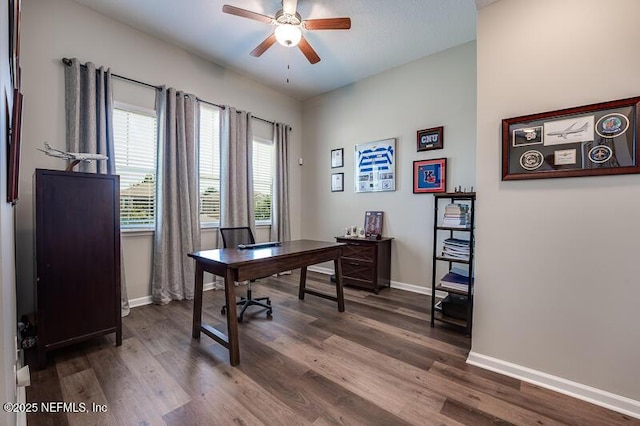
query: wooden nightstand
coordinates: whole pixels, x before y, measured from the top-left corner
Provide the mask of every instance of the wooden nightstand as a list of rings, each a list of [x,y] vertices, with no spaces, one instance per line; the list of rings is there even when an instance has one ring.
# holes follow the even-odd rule
[[[342,269],[343,285],[348,286],[353,286],[373,291],[377,294],[380,288],[389,287],[390,283],[391,243],[393,238],[384,237],[379,240],[368,238],[336,237],[336,242],[348,244],[343,248],[342,263]]]

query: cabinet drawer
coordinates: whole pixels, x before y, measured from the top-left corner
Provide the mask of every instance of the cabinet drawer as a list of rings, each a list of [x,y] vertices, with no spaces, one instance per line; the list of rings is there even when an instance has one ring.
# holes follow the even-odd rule
[[[372,262],[365,262],[363,261],[359,262],[348,259],[343,258],[342,263],[342,269],[343,277],[348,278],[354,278],[368,281],[372,281],[374,277],[374,270]]]
[[[363,280],[354,278],[344,277],[343,278],[343,285],[345,286],[349,286],[362,288],[371,290],[375,290],[376,288],[375,284],[369,280]]]
[[[343,257],[373,262],[375,258],[375,246],[371,245],[353,243],[349,242],[343,249]]]

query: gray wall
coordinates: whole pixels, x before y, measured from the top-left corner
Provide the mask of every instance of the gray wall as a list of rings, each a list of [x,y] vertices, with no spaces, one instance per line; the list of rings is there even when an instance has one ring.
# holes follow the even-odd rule
[[[363,227],[365,210],[380,210],[385,212],[383,235],[394,237],[391,269],[393,285],[421,292],[430,291],[433,224],[433,196],[429,194],[413,194],[413,160],[447,158],[447,190],[453,190],[454,186],[475,187],[476,50],[475,42],[470,42],[421,59],[303,102],[304,157],[303,190],[303,237],[326,240],[342,234],[344,227],[353,224]],[[354,145],[388,138],[396,138],[396,192],[354,193]],[[416,134],[417,130],[444,125],[444,149],[417,153]],[[344,168],[330,169],[330,150],[344,147]],[[332,172],[344,172],[344,192],[330,192],[330,176]]]
[[[64,57],[77,57],[82,62],[89,61],[109,67],[113,73],[155,84],[163,84],[193,93],[203,99],[220,104],[226,104],[250,111],[257,116],[290,124],[293,128],[291,151],[292,234],[295,239],[300,235],[300,170],[296,160],[301,154],[301,106],[300,102],[167,43],[104,16],[69,0],[30,0],[23,3],[23,28],[22,43],[23,85],[26,99],[23,156],[20,180],[21,202],[18,207],[17,236],[18,261],[17,268],[19,312],[31,312],[33,308],[33,235],[32,176],[35,168],[63,169],[65,165],[62,160],[49,157],[35,150],[46,140],[56,147],[65,147],[64,88],[64,69],[60,60]],[[152,245],[152,233],[127,234],[122,241],[129,298],[145,301],[150,294],[150,280]],[[152,108],[154,91],[139,86],[118,81],[114,85],[114,99]],[[203,247],[212,247],[215,230],[203,231]],[[269,135],[269,130],[256,123],[257,133]],[[259,237],[267,231],[261,230]]]
[[[575,392],[625,407],[640,417],[640,394],[638,361],[640,357],[640,286],[638,282],[638,247],[640,228],[637,224],[640,181],[638,175],[607,176],[501,182],[500,119],[640,95],[640,57],[638,53],[640,3],[636,0],[620,0],[604,3],[597,0],[503,0],[479,11],[477,44],[478,54],[477,180],[480,191],[478,195],[476,301],[472,353],[500,370],[532,375],[544,383],[546,374],[553,376]]]

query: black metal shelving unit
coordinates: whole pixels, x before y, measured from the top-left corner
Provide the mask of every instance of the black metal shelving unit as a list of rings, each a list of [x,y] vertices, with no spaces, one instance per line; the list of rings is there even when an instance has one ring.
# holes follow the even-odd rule
[[[433,256],[432,267],[431,328],[438,321],[460,327],[464,330],[466,335],[471,336],[473,311],[473,278],[475,238],[475,214],[476,192],[455,192],[453,193],[440,193],[434,194]],[[449,271],[453,264],[467,265],[468,273],[467,292],[448,288],[443,288],[440,284],[440,277],[436,275],[438,262],[448,262]],[[469,246],[469,260],[449,258],[442,255],[441,247],[438,247],[438,237],[440,232],[449,232],[449,238],[454,238],[454,233],[468,234]],[[442,218],[438,211],[442,201],[453,203],[459,201],[469,205],[470,216],[468,225],[461,227],[442,226],[441,222]],[[466,297],[466,320],[444,315],[442,311],[437,309],[436,291],[440,291],[455,295]]]

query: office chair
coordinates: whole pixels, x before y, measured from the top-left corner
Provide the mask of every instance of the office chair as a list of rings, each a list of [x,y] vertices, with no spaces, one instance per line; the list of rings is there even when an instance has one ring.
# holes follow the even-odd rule
[[[255,244],[255,240],[250,227],[234,227],[230,228],[220,228],[224,248],[236,248],[240,244]],[[235,304],[242,307],[242,308],[238,317],[238,322],[243,322],[243,316],[246,310],[250,306],[260,306],[267,309],[267,318],[272,317],[272,311],[271,302],[269,297],[252,298],[252,292],[251,283],[256,280],[250,280],[247,287],[247,293],[246,297],[241,297],[241,300]],[[220,311],[225,316],[227,307],[226,304]]]

